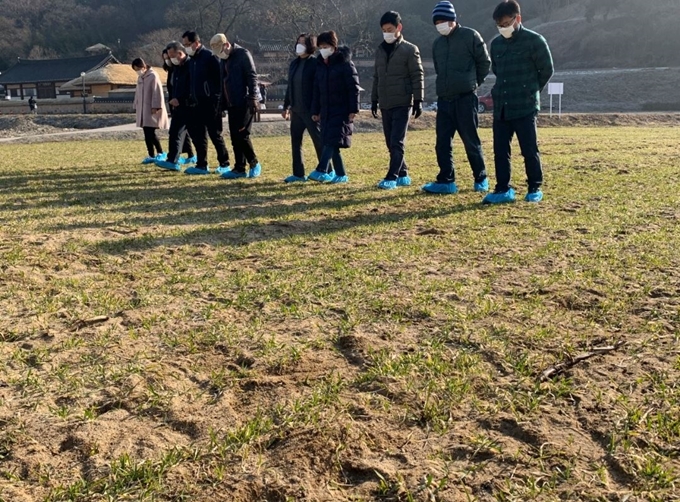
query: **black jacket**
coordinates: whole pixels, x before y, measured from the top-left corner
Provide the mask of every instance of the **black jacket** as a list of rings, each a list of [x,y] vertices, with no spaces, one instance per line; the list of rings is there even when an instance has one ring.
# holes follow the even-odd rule
[[[257,79],[257,75],[254,62],[250,53],[247,49],[235,44],[230,54],[228,59],[219,61],[221,85],[221,109],[224,110],[231,107],[241,107],[249,105],[252,101],[259,102],[259,89]]]
[[[303,73],[301,95],[304,101],[304,106],[307,110],[311,110],[314,90],[314,84],[318,63],[316,56],[309,56],[305,64]],[[284,109],[289,109],[292,105],[292,91],[293,79],[302,58],[296,57],[290,64],[288,75],[288,84],[284,101]]]
[[[169,99],[177,99],[180,103],[180,105],[186,105],[189,101],[191,89],[190,73],[188,65],[186,61],[183,65],[177,66],[173,66],[168,72],[167,84]]]
[[[220,67],[219,63],[210,50],[202,46],[194,55],[190,57],[187,63],[190,77],[190,90],[189,94],[191,101],[195,104],[204,104],[209,103],[216,106],[220,98]]]
[[[313,115],[320,115],[321,137],[323,145],[336,146],[343,148],[350,148],[353,131],[353,122],[348,115],[358,113],[360,108],[360,89],[358,73],[351,59],[351,53],[348,47],[339,47],[325,62],[322,58],[318,58],[315,86],[311,111]]]

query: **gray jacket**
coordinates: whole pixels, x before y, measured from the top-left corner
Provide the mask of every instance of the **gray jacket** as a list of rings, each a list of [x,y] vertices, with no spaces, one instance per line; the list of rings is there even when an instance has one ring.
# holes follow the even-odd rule
[[[458,25],[448,36],[438,36],[433,45],[433,55],[435,70],[437,74],[436,85],[437,96],[441,99],[451,99],[463,94],[475,91],[485,80],[490,70],[491,62],[487,48],[480,34],[475,30]]]
[[[384,47],[386,43],[381,44],[376,52],[375,69],[372,92],[372,102],[378,102],[381,109],[388,109],[405,106],[411,106],[414,101],[424,101],[424,72],[418,47],[404,40],[403,35],[393,45],[393,49],[389,56]]]

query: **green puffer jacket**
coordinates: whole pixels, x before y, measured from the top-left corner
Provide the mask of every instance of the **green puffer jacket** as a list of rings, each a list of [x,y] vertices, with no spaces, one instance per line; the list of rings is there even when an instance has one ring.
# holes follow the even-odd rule
[[[403,35],[394,44],[393,50],[389,56],[384,48],[384,44],[381,44],[376,52],[375,69],[372,92],[372,102],[378,102],[381,109],[388,109],[405,106],[411,106],[414,101],[424,101],[424,72],[418,47],[404,40]]]
[[[454,99],[460,95],[475,91],[485,80],[489,72],[491,62],[487,48],[480,34],[472,29],[459,25],[447,36],[438,36],[433,45],[433,55],[435,70],[437,74],[436,85],[437,96],[441,99]]]

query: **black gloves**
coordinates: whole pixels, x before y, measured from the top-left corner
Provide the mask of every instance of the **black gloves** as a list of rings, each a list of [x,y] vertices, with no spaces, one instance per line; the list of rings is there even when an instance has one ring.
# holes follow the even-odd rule
[[[422,101],[415,101],[414,104],[412,114],[415,119],[419,118],[422,115],[423,111],[423,106]]]
[[[378,102],[372,102],[371,111],[373,117],[377,119],[378,117]]]

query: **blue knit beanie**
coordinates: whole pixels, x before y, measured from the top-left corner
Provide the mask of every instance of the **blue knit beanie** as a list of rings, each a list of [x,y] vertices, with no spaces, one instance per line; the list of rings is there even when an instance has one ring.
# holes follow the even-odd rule
[[[434,23],[441,20],[446,21],[456,21],[456,13],[454,7],[450,1],[440,1],[435,7],[432,14]]]

